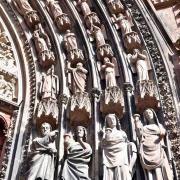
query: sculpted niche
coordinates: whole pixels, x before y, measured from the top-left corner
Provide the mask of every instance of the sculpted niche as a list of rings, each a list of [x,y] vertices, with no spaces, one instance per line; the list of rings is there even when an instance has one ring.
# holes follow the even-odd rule
[[[164,143],[164,141],[166,137],[166,131],[162,125],[163,124],[160,124],[156,114],[153,109],[146,109],[143,114],[144,124],[144,126],[142,123],[139,118],[141,117],[137,114],[134,115],[135,126],[137,134],[138,137],[140,142],[139,146],[140,158],[142,167],[146,170],[146,179],[149,180],[173,180],[173,177],[172,170],[168,161],[168,159],[166,153],[170,147],[166,147]]]
[[[87,136],[87,132],[85,128],[81,126],[77,126],[75,130],[74,139],[72,139],[70,135],[65,135],[65,144],[66,158],[64,164],[64,166],[62,172],[62,179],[65,180],[78,180],[76,179],[90,180],[89,174],[88,172],[89,168],[88,165],[90,161],[92,153],[92,150],[89,144],[87,142],[86,144]]]
[[[136,147],[134,143],[128,141],[127,134],[122,130],[121,129],[116,117],[115,114],[108,114],[105,118],[105,132],[104,136],[102,140],[103,156],[103,180],[131,180],[133,175],[134,167],[136,161],[137,155],[137,151]],[[118,130],[117,128],[118,125]]]
[[[38,137],[34,139],[31,146],[30,159],[31,159],[29,164],[30,166],[30,168],[27,173],[28,173],[26,180],[33,180],[37,179],[46,180],[54,180],[54,168],[55,168],[54,164],[55,156],[57,152],[57,150],[55,146],[55,140],[57,137],[58,131],[56,130],[52,131],[52,128],[50,124],[45,122],[45,123],[42,124],[40,129],[41,133],[41,137]]]

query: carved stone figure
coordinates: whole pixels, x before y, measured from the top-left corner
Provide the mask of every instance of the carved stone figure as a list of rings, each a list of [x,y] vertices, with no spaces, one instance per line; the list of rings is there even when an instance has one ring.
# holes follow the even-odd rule
[[[124,16],[122,13],[117,14],[117,18],[115,14],[113,17],[114,22],[115,20],[115,25],[117,29],[121,28],[121,32],[123,37],[124,44],[126,48],[128,51],[132,51],[135,48],[139,48],[141,44],[141,41],[138,35],[135,31],[132,30],[133,22],[132,24],[132,19],[130,14],[127,10]]]
[[[0,75],[0,97],[4,98],[5,99],[10,101],[15,100],[16,100],[15,89],[15,85],[16,81],[13,79],[9,80],[11,81],[9,82],[5,80],[3,75]]]
[[[111,63],[109,58],[107,57],[105,57],[104,60],[104,65],[102,65],[101,69],[105,72],[106,88],[115,86],[117,85],[116,83],[115,72],[115,68],[113,63]]]
[[[138,80],[138,81],[149,80],[149,76],[148,71],[151,69],[149,60],[147,52],[145,50],[141,53],[138,49],[134,49],[133,51],[133,55],[128,55],[129,57],[130,65],[135,65],[135,67],[131,66],[134,73],[137,72]]]
[[[163,126],[159,122],[157,117],[156,114],[153,109],[146,109],[143,114],[144,122],[144,127],[140,120],[140,116],[137,114],[134,115],[135,124],[137,135],[140,141],[140,150],[139,148],[140,154],[141,163],[142,167],[146,170],[146,179],[149,180],[173,180],[172,170],[171,170],[167,157],[166,152],[165,154],[166,147],[164,144],[164,140],[166,136],[166,131]]]
[[[16,7],[18,12],[25,18],[26,22],[28,25],[28,26],[32,27],[39,23],[40,21],[39,16],[38,16],[36,11],[32,8],[28,1],[29,0],[14,0],[12,1]]]
[[[128,141],[127,136],[127,135],[121,128],[117,129],[117,120],[115,114],[108,114],[105,118],[105,122],[106,126],[105,133],[104,137],[102,141],[103,153],[103,171],[104,169],[103,176],[103,180],[131,180],[132,178],[133,173],[133,168],[136,161],[137,155],[137,151],[136,147],[134,143]]]
[[[93,35],[96,41],[96,47],[98,48],[106,44],[104,36],[102,31],[100,27],[99,29],[99,27],[92,24],[91,28],[91,32]]]
[[[67,30],[65,35],[64,36],[64,44],[67,52],[72,51],[70,50],[78,49],[78,47],[76,37],[74,33],[73,33],[69,30]]]
[[[86,81],[86,77],[87,79],[86,74],[89,72],[84,68],[82,63],[77,63],[76,68],[71,68],[70,63],[68,63],[68,67],[67,67],[70,72],[71,70],[72,79],[71,77],[72,82],[71,80],[72,84],[71,89],[73,94],[76,94],[78,92],[83,92],[85,91]]]
[[[72,138],[65,139],[66,154],[66,158],[63,169],[62,174],[62,179],[65,180],[75,180],[79,179],[90,180],[88,173],[88,168],[89,170],[88,163],[89,163],[91,158],[92,150],[89,144],[87,142],[86,144],[87,136],[87,132],[85,128],[81,126],[77,126],[75,132],[75,136],[73,141]]]
[[[38,30],[35,30],[33,34],[34,41],[35,43],[36,51],[37,51],[40,63],[43,66],[47,66],[52,65],[55,61],[54,53],[51,50],[51,44],[48,36],[43,30],[41,26],[39,26]]]
[[[42,76],[42,81],[39,92],[40,92],[41,96],[41,99],[46,99],[50,98],[52,99],[56,99],[56,98],[59,93],[59,80],[58,76],[54,74],[54,65],[52,65],[52,67],[48,69],[47,74]]]
[[[79,5],[83,14],[84,17],[87,16],[92,13],[89,6],[87,2],[87,0],[77,0],[77,5]]]
[[[55,140],[57,136],[58,132],[57,130],[52,131],[51,125],[50,124],[45,122],[41,126],[41,137],[38,137],[34,139],[31,146],[31,150],[30,155],[31,155],[30,168],[28,172],[27,180],[33,180],[37,179],[48,180],[53,180],[54,178],[54,161],[55,155],[57,152],[55,145]]]
[[[117,14],[122,13],[125,11],[124,7],[121,2],[120,0],[106,0],[106,2],[109,8],[111,13],[113,14]]]
[[[60,7],[58,2],[53,0],[47,0],[47,4],[49,8],[49,10],[57,26],[61,32],[63,32],[69,29],[70,29],[71,25],[70,19],[69,18],[67,14],[63,13],[61,8]]]

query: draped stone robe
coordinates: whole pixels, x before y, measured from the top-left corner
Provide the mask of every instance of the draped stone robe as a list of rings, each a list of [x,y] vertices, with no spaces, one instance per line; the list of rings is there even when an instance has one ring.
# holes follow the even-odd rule
[[[88,165],[90,161],[91,153],[92,155],[92,150],[89,144],[83,142],[86,147],[86,149],[83,149],[79,142],[72,142],[67,148],[67,158],[65,161],[62,173],[62,179],[65,180],[90,180],[88,173],[89,168]]]

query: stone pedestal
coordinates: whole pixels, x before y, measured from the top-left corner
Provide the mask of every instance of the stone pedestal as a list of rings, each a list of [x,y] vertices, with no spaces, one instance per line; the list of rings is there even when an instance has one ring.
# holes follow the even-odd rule
[[[40,127],[40,126],[43,122],[47,122],[54,128],[55,128],[58,122],[58,118],[59,112],[57,101],[56,99],[48,98],[46,99],[42,99],[39,103],[37,111],[37,118],[36,122],[38,127]]]
[[[46,51],[42,51],[42,52],[38,54],[38,58],[39,62],[42,67],[47,67],[53,65],[51,64],[55,64],[55,58],[54,53],[50,50],[44,50]]]
[[[111,46],[109,44],[105,44],[97,48],[97,56],[98,60],[101,60],[105,58],[103,57],[107,57],[112,58],[114,54],[113,53]]]
[[[86,92],[79,92],[77,93],[71,97],[70,104],[70,110],[69,114],[70,122],[71,126],[77,126],[79,125],[87,127],[90,121],[91,117],[91,102],[89,96],[90,95]]]
[[[151,109],[157,110],[159,105],[159,103],[157,95],[157,90],[155,85],[154,84],[152,80],[145,80],[143,81],[138,81],[136,85],[135,95],[136,111],[139,113],[143,113],[144,110],[148,108],[153,108]]]
[[[60,32],[64,32],[69,29],[70,29],[71,25],[70,19],[69,18],[67,14],[63,13],[61,15],[55,18],[55,20],[54,20]]]
[[[123,115],[124,109],[124,103],[123,94],[120,88],[115,86],[116,87],[110,87],[105,89],[102,96],[101,97],[100,109],[104,116],[105,115],[112,113],[115,113],[120,119]]]
[[[84,62],[84,57],[83,53],[81,49],[73,49],[75,50],[70,50],[68,53],[68,59],[71,63],[72,66],[74,66],[79,62],[85,63]]]
[[[124,44],[128,52],[132,52],[134,48],[135,49],[139,49],[141,46],[141,41],[138,34],[136,32],[132,31],[132,32],[125,34],[123,38]]]

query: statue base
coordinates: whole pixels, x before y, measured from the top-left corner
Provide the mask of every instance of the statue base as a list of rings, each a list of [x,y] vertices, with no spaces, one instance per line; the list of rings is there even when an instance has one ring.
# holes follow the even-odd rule
[[[81,49],[75,49],[68,52],[68,60],[70,61],[72,66],[74,66],[78,63],[80,63],[78,62],[84,63],[84,57],[83,53]]]
[[[47,67],[53,65],[51,64],[55,64],[55,57],[53,52],[49,50],[48,50],[41,52],[39,55],[39,62],[42,67]]]
[[[136,87],[135,97],[136,111],[139,113],[143,113],[144,110],[148,108],[153,108],[151,109],[157,110],[159,106],[159,103],[157,95],[157,91],[156,87],[153,82],[152,80],[144,80],[140,82],[140,81],[137,82]]]
[[[124,111],[124,103],[123,94],[120,88],[116,86],[112,87],[110,87],[105,89],[101,98],[100,107],[100,109],[104,116],[110,113],[113,113],[120,118],[122,118]]]
[[[55,18],[55,20],[54,20],[60,32],[64,32],[68,30],[69,28],[70,30],[71,24],[70,20],[67,14],[63,13],[61,13],[63,14]]]
[[[109,44],[105,44],[103,45],[99,47],[98,46],[96,53],[97,51],[97,56],[98,60],[103,60],[104,58],[105,57],[112,58],[114,54],[110,45]]]
[[[57,125],[58,121],[59,111],[58,107],[57,100],[50,98],[46,98],[48,99],[42,99],[39,104],[38,106],[37,113],[37,119],[36,123],[39,128],[40,126],[43,122],[48,122],[54,129]]]
[[[79,125],[87,127],[90,121],[91,117],[91,102],[89,96],[90,95],[86,92],[77,92],[76,94],[71,97],[70,106],[70,110],[69,114],[70,122],[71,126],[77,126]]]

